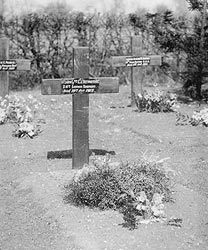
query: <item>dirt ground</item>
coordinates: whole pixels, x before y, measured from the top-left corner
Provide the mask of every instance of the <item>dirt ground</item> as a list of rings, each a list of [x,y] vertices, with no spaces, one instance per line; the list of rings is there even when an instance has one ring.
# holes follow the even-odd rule
[[[0,250],[137,250],[189,250],[208,250],[208,138],[208,127],[175,126],[175,113],[163,114],[136,113],[134,108],[127,107],[130,101],[129,96],[130,88],[121,86],[119,94],[90,95],[90,147],[95,148],[115,151],[116,155],[112,157],[113,161],[135,161],[143,155],[150,156],[156,156],[160,159],[168,158],[165,165],[166,171],[170,174],[174,184],[174,195],[175,203],[166,204],[165,212],[167,217],[182,218],[182,227],[168,226],[167,224],[157,223],[145,225],[141,224],[138,229],[130,231],[122,226],[123,220],[122,215],[113,211],[95,211],[77,208],[63,202],[64,184],[68,183],[75,173],[71,165],[71,159],[47,160],[46,156],[48,151],[71,149],[72,133],[71,125],[72,119],[72,109],[71,96],[41,96],[40,90],[20,92],[16,94],[24,96],[31,94],[41,101],[41,109],[37,118],[44,118],[46,123],[41,125],[43,132],[37,137],[33,139],[19,139],[12,136],[13,125],[9,124],[0,126],[0,219],[1,223],[0,232]],[[180,104],[180,111],[191,112],[195,109],[199,109],[198,104]]]

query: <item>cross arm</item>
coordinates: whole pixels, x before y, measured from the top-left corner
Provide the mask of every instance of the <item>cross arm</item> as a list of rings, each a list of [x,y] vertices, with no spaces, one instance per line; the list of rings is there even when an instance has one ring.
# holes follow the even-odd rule
[[[17,64],[17,70],[21,71],[22,69],[22,71],[29,70],[30,70],[31,64],[31,60],[27,59],[17,59],[15,60]]]
[[[31,60],[25,59],[15,59],[9,60],[11,59],[7,59],[3,60],[0,60],[0,71],[24,71],[28,70],[29,72],[30,68]]]
[[[44,95],[59,95],[63,94],[62,88],[62,84],[68,80],[73,79],[71,78],[65,79],[44,79],[42,82],[41,89],[41,93]],[[100,80],[99,81],[99,86],[95,93],[101,94],[102,93],[118,93],[119,91],[119,81],[118,77],[97,77],[92,79],[94,79]]]

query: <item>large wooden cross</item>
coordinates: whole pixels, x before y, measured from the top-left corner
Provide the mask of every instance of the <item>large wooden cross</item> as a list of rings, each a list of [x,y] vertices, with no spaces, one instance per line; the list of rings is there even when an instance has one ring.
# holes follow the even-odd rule
[[[9,39],[3,35],[1,32],[0,37],[0,96],[3,97],[4,97],[9,94],[9,74],[8,76],[9,71],[14,71],[18,70],[21,71],[30,70],[30,67],[31,61],[26,59],[9,59]]]
[[[119,67],[123,67],[125,66],[130,67],[131,71],[131,106],[135,105],[134,95],[138,93],[138,89],[139,87],[139,92],[142,92],[142,84],[144,76],[143,68],[140,66],[149,66],[147,65],[156,66],[160,66],[162,63],[162,57],[159,55],[144,55],[143,46],[143,42],[142,37],[143,36],[140,35],[136,36],[132,36],[131,39],[131,55],[129,56],[113,56],[112,59],[112,66]]]
[[[89,78],[89,47],[77,47],[73,49],[73,78],[57,79],[43,79],[41,90],[42,95],[53,95],[72,94],[73,101],[72,102],[72,145],[72,168],[82,168],[84,164],[89,162],[89,98],[88,94],[93,93],[119,93],[119,85],[117,77],[105,77]]]

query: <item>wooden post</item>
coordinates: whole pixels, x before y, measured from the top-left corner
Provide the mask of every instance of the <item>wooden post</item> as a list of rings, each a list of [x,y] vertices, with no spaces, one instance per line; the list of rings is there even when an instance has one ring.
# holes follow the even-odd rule
[[[9,81],[8,72],[6,71],[0,71],[0,96],[4,98],[9,92]],[[8,58],[9,52],[9,39],[7,38],[3,35],[1,35],[0,40],[0,60],[6,60]]]
[[[119,93],[119,82],[117,77],[107,77],[89,78],[89,47],[77,47],[73,49],[73,78],[57,79],[43,79],[41,89],[41,93],[44,95],[50,95],[73,94],[73,103],[72,101],[73,107],[72,108],[73,112],[72,119],[72,168],[79,169],[77,168],[82,168],[84,164],[89,162],[89,153],[93,151],[89,149],[89,93]],[[61,153],[59,152],[56,154],[60,159],[60,155],[66,156],[66,149]],[[50,158],[55,158],[53,153],[49,152],[52,157]]]
[[[143,86],[144,74],[144,70],[140,67],[139,69],[138,67],[136,68],[132,67],[130,68],[131,72],[131,105],[132,107],[135,106],[135,100],[134,96],[138,94],[138,93],[143,94]],[[143,52],[143,45],[142,36],[138,35],[139,36],[132,36],[131,39],[131,55],[134,56],[142,56]]]
[[[72,162],[73,168],[79,168],[89,161],[89,123],[89,95],[76,94],[72,96],[73,100],[72,125],[73,132],[72,139],[73,143],[72,145],[73,153],[73,157]],[[85,47],[79,47],[73,49],[73,78],[89,78],[89,67],[88,65],[89,49]]]

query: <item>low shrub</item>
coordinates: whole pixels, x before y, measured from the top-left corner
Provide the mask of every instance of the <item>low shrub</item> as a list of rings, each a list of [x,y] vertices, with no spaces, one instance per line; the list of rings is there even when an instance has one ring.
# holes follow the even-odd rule
[[[174,94],[163,94],[165,93],[159,90],[158,90],[156,91],[144,91],[143,95],[139,94],[140,95],[135,96],[135,102],[139,112],[144,112],[144,111],[153,113],[164,112],[173,112],[175,111],[176,101],[176,95]]]
[[[199,126],[203,126],[208,127],[208,108],[203,108],[202,110],[198,111],[194,111],[192,115],[193,116],[188,116],[190,115],[179,113],[181,112],[176,113],[176,125],[186,125]]]
[[[119,178],[119,182],[122,187],[122,189],[126,192],[130,191],[129,190],[133,191],[133,192],[135,196],[139,195],[141,191],[144,191],[150,201],[152,200],[154,194],[157,193],[164,195],[164,200],[169,202],[171,197],[170,192],[170,187],[169,189],[170,180],[167,176],[164,171],[162,171],[157,162],[158,161],[150,161],[147,159],[143,159],[139,161],[134,163],[129,163],[121,165],[120,170]]]
[[[94,156],[93,155],[92,164],[89,165],[85,164],[83,168],[77,171],[76,175],[74,177],[73,181],[67,187],[67,194],[65,198],[67,201],[71,202],[75,205],[82,206],[87,206],[91,208],[107,209],[111,208],[115,209],[117,206],[117,199],[121,192],[121,189],[115,169],[111,168],[109,164],[109,158],[107,157],[100,159]]]
[[[90,165],[86,164],[82,169],[78,170],[73,179],[65,188],[66,189],[65,202],[78,206],[86,206],[90,208],[109,209],[119,210],[124,215],[124,220],[128,222],[128,227],[131,227],[137,224],[137,216],[142,216],[143,218],[150,217],[160,217],[163,213],[158,210],[162,209],[161,202],[166,202],[171,201],[171,195],[170,180],[166,175],[159,167],[158,163],[155,161],[141,160],[136,163],[125,163],[115,164],[110,161],[110,157],[108,155],[104,157],[99,157],[93,156]],[[158,207],[156,207],[155,198],[159,196],[161,201]]]

